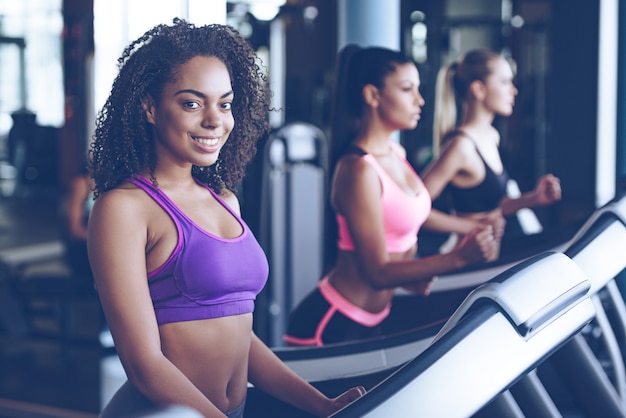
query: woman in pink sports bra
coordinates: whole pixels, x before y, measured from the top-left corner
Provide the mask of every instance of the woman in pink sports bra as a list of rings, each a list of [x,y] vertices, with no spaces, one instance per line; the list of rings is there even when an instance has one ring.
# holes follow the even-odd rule
[[[483,225],[468,234],[462,245],[450,253],[417,259],[417,232],[430,214],[431,200],[426,188],[406,159],[404,148],[390,138],[395,131],[413,129],[417,126],[424,101],[419,91],[420,79],[416,65],[399,52],[379,47],[362,48],[355,45],[347,45],[338,54],[331,129],[331,166],[332,180],[329,201],[336,224],[337,248],[335,260],[330,271],[290,315],[286,342],[292,345],[322,345],[374,337],[412,328],[415,323],[424,323],[417,313],[400,318],[391,302],[396,288],[407,287],[422,295],[428,295],[433,276],[489,259],[496,248],[491,226]]]
[[[248,383],[289,404],[320,417],[327,417],[363,393],[363,387],[352,388],[335,398],[329,398],[291,371],[251,330],[255,298],[267,280],[268,269],[266,256],[240,214],[238,199],[233,191],[255,153],[257,141],[269,132],[266,121],[269,103],[266,81],[251,46],[231,27],[222,25],[196,26],[175,18],[173,25],[157,25],[128,46],[119,61],[120,69],[108,99],[98,118],[95,137],[90,150],[90,170],[95,183],[95,200],[88,224],[88,253],[99,294],[117,351],[128,378],[102,411],[101,418],[121,418],[153,415],[159,406],[180,405],[194,409],[205,417],[243,418]]]

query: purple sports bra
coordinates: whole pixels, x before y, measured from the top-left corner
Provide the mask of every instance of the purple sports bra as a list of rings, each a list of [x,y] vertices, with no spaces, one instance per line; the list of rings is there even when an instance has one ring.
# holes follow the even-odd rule
[[[188,217],[159,189],[143,177],[136,176],[129,180],[150,195],[169,215],[177,228],[178,243],[168,259],[163,265],[148,273],[148,284],[158,324],[222,317],[253,312],[255,299],[266,283],[269,269],[265,254],[247,225],[220,197],[207,187],[213,195],[238,221],[242,225],[243,233],[237,238],[229,239],[216,236],[204,231]]]

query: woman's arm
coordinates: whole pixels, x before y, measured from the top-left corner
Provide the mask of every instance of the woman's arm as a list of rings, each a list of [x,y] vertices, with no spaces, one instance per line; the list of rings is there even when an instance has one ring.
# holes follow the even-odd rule
[[[537,207],[553,204],[561,199],[560,179],[551,174],[547,174],[538,180],[534,190],[524,193],[519,198],[511,198],[505,197],[501,203],[502,212],[506,217],[514,214],[521,209]]]
[[[148,226],[148,210],[138,194],[129,189],[108,191],[96,200],[90,218],[88,236],[89,257],[100,298],[119,356],[129,380],[147,397],[157,404],[178,404],[190,406],[208,417],[223,417],[224,415],[162,353],[158,329],[148,287],[146,267],[146,254],[150,232]]]
[[[433,208],[423,226],[424,227],[431,230],[444,233],[458,233],[463,235],[467,234],[476,228],[481,226],[481,223],[472,219],[453,215],[444,212]]]
[[[249,360],[249,381],[256,387],[273,396],[296,407],[314,414],[320,417],[325,417],[330,415],[361,396],[366,390],[362,387],[357,387],[350,389],[334,399],[330,399],[300,377],[290,369],[253,333],[251,341]]]
[[[442,148],[440,155],[427,166],[421,174],[421,178],[433,200],[440,196],[447,185],[460,173],[465,172],[465,173],[472,172],[472,165],[476,152],[474,144],[467,138],[463,136],[457,136],[448,140]]]
[[[468,234],[464,244],[449,253],[404,261],[392,261],[386,249],[380,182],[377,173],[368,163],[357,157],[351,157],[341,160],[334,180],[331,197],[335,209],[346,218],[351,236],[355,246],[355,252],[363,277],[375,288],[383,289],[411,285],[430,280],[433,276],[488,259],[496,249],[491,226],[484,226]]]

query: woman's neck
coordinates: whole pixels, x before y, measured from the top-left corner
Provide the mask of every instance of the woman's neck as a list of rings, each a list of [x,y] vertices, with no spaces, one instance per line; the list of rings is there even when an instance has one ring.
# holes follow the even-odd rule
[[[189,167],[171,166],[165,167],[162,165],[158,165],[155,171],[155,176],[159,184],[163,189],[171,186],[183,188],[187,186],[191,186],[195,185],[195,181],[191,173],[191,164]]]
[[[394,130],[370,127],[369,129],[361,130],[361,131],[353,143],[369,153],[376,156],[388,154],[390,149],[389,142]]]
[[[495,114],[491,111],[489,111],[482,107],[478,106],[465,106],[462,117],[462,125],[471,125],[477,127],[481,126],[484,127],[491,127],[495,118]]]

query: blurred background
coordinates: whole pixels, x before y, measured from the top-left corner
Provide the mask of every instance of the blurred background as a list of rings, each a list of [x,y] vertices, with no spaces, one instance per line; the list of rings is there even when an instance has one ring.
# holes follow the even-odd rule
[[[488,48],[509,54],[516,63],[518,95],[513,116],[495,122],[502,135],[502,159],[522,190],[530,190],[539,176],[550,171],[562,179],[563,201],[537,213],[544,225],[565,225],[586,218],[593,210],[623,191],[626,171],[624,60],[626,56],[626,8],[617,0],[251,0],[245,1],[193,0],[0,0],[0,418],[4,407],[57,416],[95,416],[101,406],[103,389],[102,360],[112,351],[92,283],[75,275],[66,258],[67,196],[74,178],[81,172],[97,112],[103,104],[116,71],[116,61],[126,44],[157,23],[169,23],[176,15],[195,23],[228,23],[241,31],[264,61],[275,96],[270,122],[275,131],[298,122],[317,128],[322,138],[328,130],[330,93],[337,49],[348,42],[396,47],[412,57],[419,67],[425,104],[418,128],[399,137],[409,152],[409,159],[418,172],[430,161],[434,88],[437,69],[472,48]],[[243,216],[262,240],[265,233],[263,184],[265,156],[262,142],[258,159],[250,166],[251,175],[242,186]],[[257,333],[271,344],[276,342],[271,317],[277,308],[268,297],[258,301]]]

